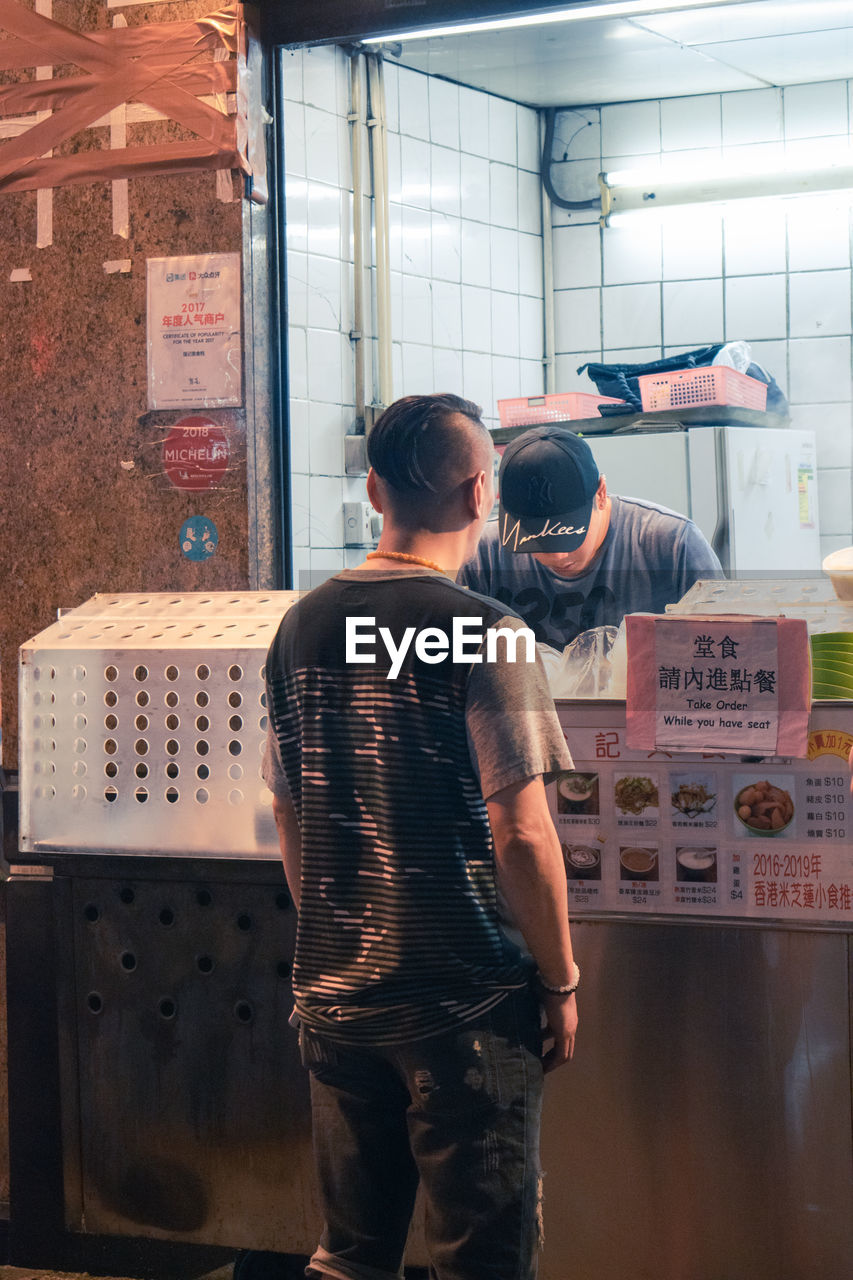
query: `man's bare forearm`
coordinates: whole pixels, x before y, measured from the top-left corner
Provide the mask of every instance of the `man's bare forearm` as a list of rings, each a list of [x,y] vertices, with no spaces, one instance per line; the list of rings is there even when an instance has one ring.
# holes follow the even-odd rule
[[[286,877],[291,896],[298,910],[300,904],[301,884],[302,850],[301,833],[295,809],[289,798],[274,796],[273,803],[273,812],[279,837],[280,848]]]
[[[576,985],[576,977],[568,916],[567,884],[560,847],[548,809],[541,776],[509,787],[486,800],[494,842],[499,887],[536,963],[544,987],[540,996],[547,1024],[547,1037],[554,1042],[542,1059],[547,1072],[572,1060],[579,1017],[575,995],[558,989]]]
[[[570,985],[574,963],[568,915],[567,885],[559,842],[549,813],[541,779],[536,778],[506,789],[490,798],[487,803],[494,841],[499,887],[515,922],[518,926],[545,982],[553,986]]]

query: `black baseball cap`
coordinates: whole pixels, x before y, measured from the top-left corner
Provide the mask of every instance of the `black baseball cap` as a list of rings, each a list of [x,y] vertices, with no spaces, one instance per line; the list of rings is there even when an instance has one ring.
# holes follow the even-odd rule
[[[585,440],[564,427],[547,424],[535,427],[514,439],[504,451],[499,474],[499,534],[501,543],[507,550],[524,553],[563,552],[576,550],[586,537],[600,474],[592,453]]]

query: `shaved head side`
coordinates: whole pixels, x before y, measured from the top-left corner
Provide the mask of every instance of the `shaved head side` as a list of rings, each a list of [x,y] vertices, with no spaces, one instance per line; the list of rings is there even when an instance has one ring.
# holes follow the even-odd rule
[[[380,484],[383,501],[396,523],[411,528],[423,528],[438,532],[447,528],[448,513],[456,504],[460,486],[480,472],[491,470],[494,448],[490,434],[482,423],[478,406],[455,395],[437,394],[405,397],[396,401],[380,416],[367,439],[368,458]]]

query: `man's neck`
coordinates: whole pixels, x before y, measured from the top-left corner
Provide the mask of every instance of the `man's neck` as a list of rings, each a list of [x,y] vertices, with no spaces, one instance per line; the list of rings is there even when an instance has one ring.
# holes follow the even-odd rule
[[[609,494],[606,499],[606,503],[602,515],[602,532],[596,550],[596,557],[605,543],[610,527],[612,508],[612,498]]]
[[[366,569],[403,568],[408,562],[416,568],[419,562],[425,567],[438,567],[450,576],[455,577],[462,565],[468,557],[467,542],[454,534],[404,534],[386,529],[380,539],[374,555],[357,567]],[[387,560],[382,558],[386,551],[390,555]]]

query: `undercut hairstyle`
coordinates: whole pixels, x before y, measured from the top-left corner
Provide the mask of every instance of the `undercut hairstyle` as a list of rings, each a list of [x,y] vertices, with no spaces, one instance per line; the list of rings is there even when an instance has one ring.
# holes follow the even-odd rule
[[[480,406],[450,393],[402,397],[388,407],[377,420],[366,441],[369,463],[383,484],[396,521],[409,526],[434,527],[464,481],[489,466],[493,447],[490,434],[482,422]]]

